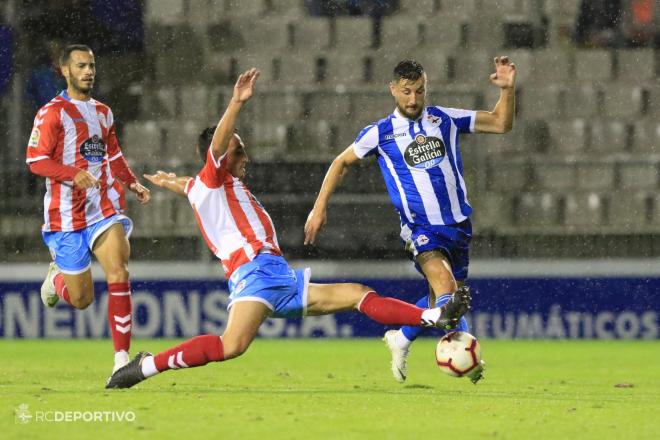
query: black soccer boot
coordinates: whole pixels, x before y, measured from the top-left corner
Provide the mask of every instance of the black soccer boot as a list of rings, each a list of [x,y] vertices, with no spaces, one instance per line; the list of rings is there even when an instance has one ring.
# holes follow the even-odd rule
[[[144,358],[153,354],[146,352],[139,352],[130,362],[123,367],[117,370],[109,379],[106,385],[105,389],[122,388],[129,388],[146,379],[141,370],[141,364]]]

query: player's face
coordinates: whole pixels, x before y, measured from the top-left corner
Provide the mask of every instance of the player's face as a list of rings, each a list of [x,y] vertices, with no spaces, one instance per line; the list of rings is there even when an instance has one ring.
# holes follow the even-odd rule
[[[228,158],[228,171],[235,177],[241,179],[245,177],[246,173],[246,166],[249,161],[248,156],[241,142],[235,134],[231,141],[230,147],[230,152]]]
[[[89,94],[93,87],[95,76],[95,63],[94,56],[91,52],[83,51],[73,51],[67,64],[62,67],[62,72],[66,79],[69,86],[82,93]]]
[[[426,74],[424,73],[417,81],[413,81],[405,79],[401,79],[396,82],[390,83],[390,91],[395,99],[398,110],[406,117],[410,119],[418,119],[424,108],[426,97]]]

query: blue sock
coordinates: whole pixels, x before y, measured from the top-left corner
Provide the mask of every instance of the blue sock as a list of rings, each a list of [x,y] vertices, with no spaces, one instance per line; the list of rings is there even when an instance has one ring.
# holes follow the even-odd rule
[[[420,326],[403,326],[400,330],[407,339],[412,342],[421,334],[424,332],[425,328]],[[419,300],[415,305],[421,308],[425,308],[425,309],[429,307],[429,295],[426,295]]]
[[[426,328],[419,326],[403,326],[400,330],[407,339],[412,342],[424,332]],[[460,331],[469,332],[469,327],[465,317],[462,316],[457,327],[448,331],[444,331],[445,334],[449,332]],[[436,300],[435,307],[439,307],[448,302],[451,297],[451,293],[447,293],[439,296]],[[418,307],[425,308],[429,308],[429,294],[419,300],[416,304]]]

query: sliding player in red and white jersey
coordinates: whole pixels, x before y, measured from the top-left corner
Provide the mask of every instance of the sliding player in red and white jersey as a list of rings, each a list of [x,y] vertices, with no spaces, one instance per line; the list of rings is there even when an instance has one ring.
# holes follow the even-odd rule
[[[195,178],[181,177],[161,171],[153,175],[144,175],[151,182],[188,198],[192,206],[201,232],[208,246],[221,261],[227,276],[230,295],[228,323],[222,336],[208,334],[198,336],[154,356],[148,353],[139,353],[129,364],[115,372],[108,383],[106,388],[128,388],[152,376],[170,369],[201,366],[213,361],[219,362],[237,357],[246,351],[264,320],[269,317],[285,318],[329,314],[342,311],[358,311],[383,324],[402,324],[418,326],[454,327],[465,312],[469,310],[470,297],[459,292],[442,308],[424,309],[395,299],[380,296],[369,287],[355,283],[325,284],[310,283],[310,269],[292,270],[281,254],[273,222],[264,208],[249,191],[242,180],[248,160],[245,146],[234,130],[236,119],[244,103],[250,99],[259,71],[252,69],[239,76],[234,89],[233,96],[225,113],[215,130],[206,130],[200,138],[200,155],[206,164]],[[206,139],[211,132],[213,139]]]
[[[72,45],[65,48],[60,58],[61,70],[67,81],[67,88],[38,111],[27,149],[26,160],[31,172],[46,178],[46,193],[44,199],[44,222],[42,234],[54,260],[41,289],[41,298],[46,306],[53,307],[60,299],[78,309],[85,309],[95,299],[91,270],[91,254],[95,255],[104,271],[108,285],[108,318],[115,351],[113,372],[128,363],[132,324],[131,293],[127,266],[130,250],[128,239],[132,229],[132,222],[124,213],[124,191],[122,184],[135,194],[142,204],[150,200],[150,191],[141,185],[128,166],[122,154],[115,133],[113,114],[109,107],[90,97],[96,73],[94,55],[89,47],[82,45]]]

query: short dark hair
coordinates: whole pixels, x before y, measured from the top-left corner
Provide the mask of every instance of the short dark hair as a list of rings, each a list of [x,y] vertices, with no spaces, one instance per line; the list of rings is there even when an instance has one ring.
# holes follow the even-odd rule
[[[210,147],[216,128],[216,126],[213,126],[205,128],[198,137],[197,150],[199,156],[204,163],[206,163],[207,156],[209,147]],[[234,133],[238,135],[238,130],[234,129]]]
[[[407,59],[399,62],[396,66],[393,71],[393,80],[398,81],[404,79],[412,81],[417,81],[424,74],[424,70],[421,64],[415,60],[411,59]]]
[[[62,51],[60,55],[59,60],[60,65],[64,65],[68,62],[71,57],[71,53],[75,51],[81,51],[93,53],[92,49],[89,46],[81,44],[73,44],[65,47]]]

